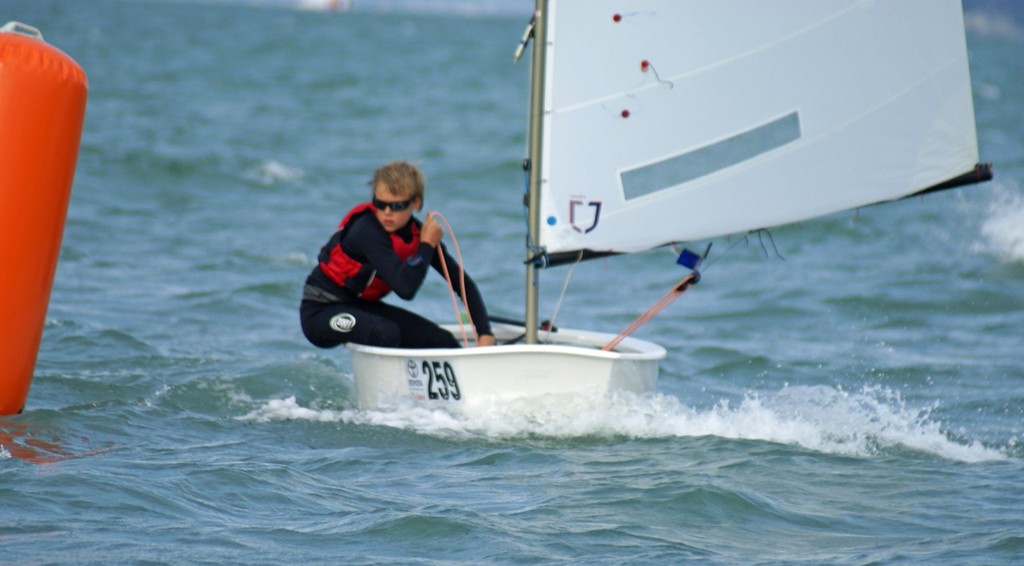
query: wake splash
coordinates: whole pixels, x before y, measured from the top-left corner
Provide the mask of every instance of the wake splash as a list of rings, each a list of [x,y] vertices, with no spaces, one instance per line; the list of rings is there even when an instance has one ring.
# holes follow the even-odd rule
[[[1001,196],[998,201],[992,204],[987,218],[981,227],[981,231],[987,243],[986,248],[990,250],[1004,260],[1015,262],[1024,261],[1024,199],[1014,193],[1008,193]]]
[[[756,440],[798,446],[823,453],[859,457],[875,456],[894,449],[911,450],[968,463],[1008,459],[1006,454],[973,441],[967,444],[953,440],[931,416],[932,408],[918,409],[908,406],[896,393],[873,386],[854,393],[827,386],[787,387],[774,394],[749,396],[735,407],[725,400],[708,409],[693,409],[671,396],[660,394],[638,395],[625,393],[603,396],[556,396],[466,407],[453,405],[446,410],[402,402],[383,410],[319,410],[299,406],[294,397],[268,402],[238,419],[260,422],[302,420],[391,427],[444,438],[501,440],[528,437],[573,438],[599,436],[641,438],[660,438],[712,436],[741,440]]]

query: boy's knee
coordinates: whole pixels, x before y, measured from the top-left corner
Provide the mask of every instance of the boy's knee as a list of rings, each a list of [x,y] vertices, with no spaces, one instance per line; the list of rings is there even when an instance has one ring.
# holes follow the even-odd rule
[[[384,321],[382,320],[374,323],[370,329],[368,335],[370,344],[385,347],[399,347],[401,343],[401,330],[398,325],[390,321]]]

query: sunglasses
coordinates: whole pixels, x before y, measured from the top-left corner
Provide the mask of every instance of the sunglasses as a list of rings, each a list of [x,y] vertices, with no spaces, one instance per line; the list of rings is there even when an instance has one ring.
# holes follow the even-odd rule
[[[372,203],[375,208],[381,211],[390,208],[391,211],[396,212],[401,212],[409,208],[415,199],[416,197],[401,201],[389,202],[381,200],[373,196]]]

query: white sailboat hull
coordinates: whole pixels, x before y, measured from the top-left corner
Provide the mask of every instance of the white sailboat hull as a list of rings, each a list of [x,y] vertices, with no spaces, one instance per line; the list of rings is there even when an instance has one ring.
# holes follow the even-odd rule
[[[652,391],[657,383],[659,361],[665,357],[666,350],[657,344],[633,338],[625,338],[614,351],[606,352],[599,349],[615,337],[611,334],[560,329],[552,333],[541,333],[542,344],[515,344],[481,348],[409,349],[387,348],[350,344],[357,404],[361,409],[371,409],[409,400],[442,406],[453,404],[471,406],[534,397],[573,394],[600,394],[617,391],[640,393]],[[499,342],[514,338],[522,333],[522,328],[499,324],[493,329]],[[447,327],[456,335],[458,328]]]

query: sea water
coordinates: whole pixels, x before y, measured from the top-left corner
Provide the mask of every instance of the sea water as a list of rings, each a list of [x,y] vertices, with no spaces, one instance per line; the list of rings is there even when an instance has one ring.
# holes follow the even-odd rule
[[[342,15],[294,10],[271,4],[106,0],[0,0],[0,19],[29,23],[80,63],[90,77],[88,109],[63,246],[31,393],[24,414],[0,419],[0,563],[408,563],[431,564],[526,563],[891,563],[1012,564],[1024,561],[1024,139],[1024,36],[1012,21],[972,13],[968,39],[982,159],[995,163],[995,182],[775,229],[769,236],[717,240],[701,283],[636,333],[668,348],[656,393],[513,403],[471,413],[406,406],[371,412],[355,408],[348,352],[310,347],[297,327],[300,289],[320,247],[348,207],[370,196],[366,182],[377,165],[397,157],[419,162],[428,176],[427,209],[443,211],[456,233],[467,266],[495,314],[520,317],[524,293],[522,201],[528,67],[511,61],[531,7],[481,15],[430,3],[431,11],[357,9]],[[563,326],[617,332],[681,277],[670,253],[654,252],[580,264],[562,297],[567,268],[542,275],[542,314]],[[442,279],[431,276],[414,306],[441,322],[454,317]]]

